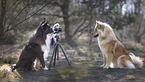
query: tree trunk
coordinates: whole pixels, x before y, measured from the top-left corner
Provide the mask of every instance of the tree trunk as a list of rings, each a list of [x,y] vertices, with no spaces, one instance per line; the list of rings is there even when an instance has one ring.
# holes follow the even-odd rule
[[[64,24],[65,28],[65,37],[66,41],[68,44],[69,45],[76,51],[78,51],[76,52],[80,55],[84,55],[83,51],[82,53],[81,51],[78,47],[76,43],[72,40],[72,35],[71,34],[70,27],[69,14],[69,8],[70,0],[63,0],[62,3],[62,5],[60,7],[62,11],[63,15]]]
[[[135,41],[138,43],[140,43],[142,39],[142,37],[145,33],[145,29],[144,32],[140,33],[141,34],[136,34],[135,37]]]
[[[6,12],[6,0],[1,0],[1,7],[0,20],[0,42],[2,39],[4,31],[4,27],[3,24]]]
[[[69,17],[69,13],[68,9],[69,11],[69,6],[70,0],[63,0],[63,3],[61,7],[63,15],[63,17],[65,28],[65,38],[67,42],[67,43],[73,47],[78,46],[76,44],[72,39],[71,31],[70,30],[70,24]]]
[[[136,38],[135,36],[135,41],[138,43],[142,42],[141,41],[141,36],[137,36]]]

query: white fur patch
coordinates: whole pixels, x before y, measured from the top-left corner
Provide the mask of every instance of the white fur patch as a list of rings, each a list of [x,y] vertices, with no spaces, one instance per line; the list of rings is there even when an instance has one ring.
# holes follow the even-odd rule
[[[125,64],[127,68],[131,69],[135,69],[135,66],[131,61],[127,60],[123,63]],[[118,67],[120,68],[124,68],[124,67],[121,63],[121,58],[127,55],[121,55],[117,60]]]
[[[137,67],[142,68],[143,64],[142,59],[141,61],[140,57],[135,56],[133,53],[129,53],[131,54],[129,55],[133,61],[133,62]]]
[[[44,53],[43,55],[44,59],[44,61],[46,61],[48,56],[50,52],[51,40],[53,36],[51,35],[53,34],[48,34],[46,37],[45,44],[46,42],[46,45],[42,45],[41,48]],[[35,67],[36,67],[38,63],[37,59],[36,61],[35,59],[34,66]],[[48,70],[48,69],[45,65],[45,68],[42,70]]]
[[[130,61],[126,61],[126,63],[127,67],[131,69],[135,69],[135,68],[134,64]]]
[[[42,46],[42,51],[44,52],[43,57],[44,55],[44,60],[46,61],[50,51],[51,42],[52,36],[52,34],[48,34],[46,37],[45,43],[47,44]]]
[[[110,67],[113,68],[114,68],[114,65],[111,61]]]
[[[45,65],[45,68],[42,70],[48,70],[48,69]]]

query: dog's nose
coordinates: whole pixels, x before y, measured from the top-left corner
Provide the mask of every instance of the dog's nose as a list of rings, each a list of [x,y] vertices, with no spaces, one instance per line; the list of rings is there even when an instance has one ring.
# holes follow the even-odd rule
[[[95,36],[94,34],[94,37],[98,37],[99,35],[100,34],[96,34]]]

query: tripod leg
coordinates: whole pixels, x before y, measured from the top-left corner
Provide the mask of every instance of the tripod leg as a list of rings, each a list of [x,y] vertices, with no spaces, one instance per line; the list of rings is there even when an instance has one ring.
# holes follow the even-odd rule
[[[52,55],[51,60],[49,66],[49,70],[50,70],[52,65],[53,57],[55,53],[57,45],[55,45]]]
[[[59,44],[60,48],[61,48],[64,55],[69,65],[70,67],[71,65],[65,52],[62,46],[60,45],[62,44]]]
[[[56,59],[56,57],[58,49],[58,45],[56,43],[56,46],[54,58],[53,66],[55,67]]]
[[[57,60],[59,60],[59,47],[57,47]]]

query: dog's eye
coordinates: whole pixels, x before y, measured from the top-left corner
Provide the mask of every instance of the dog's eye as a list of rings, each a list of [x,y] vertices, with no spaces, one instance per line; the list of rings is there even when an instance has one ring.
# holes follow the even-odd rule
[[[102,29],[102,26],[100,25],[99,24],[98,29]]]
[[[98,25],[98,29],[102,28],[100,27],[102,26]]]

